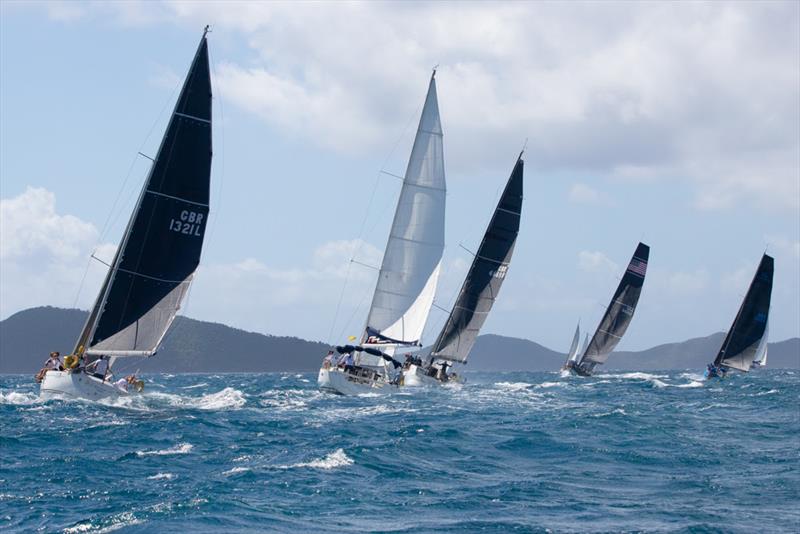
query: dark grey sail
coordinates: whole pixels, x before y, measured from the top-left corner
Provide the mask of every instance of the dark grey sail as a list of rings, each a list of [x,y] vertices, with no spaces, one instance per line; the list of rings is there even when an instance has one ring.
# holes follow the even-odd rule
[[[76,346],[75,353],[118,356],[142,355],[146,356],[154,354],[176,314],[199,262],[209,213],[209,193],[212,150],[211,111],[211,91],[206,33],[204,32],[150,172],[142,190],[104,284]]]
[[[494,213],[453,308],[446,323],[433,346],[432,357],[442,360],[465,362],[502,286],[513,252],[519,229],[523,195],[523,176],[524,162],[520,154]]]
[[[617,345],[627,329],[633,317],[640,295],[645,278],[650,249],[648,245],[639,243],[599,325],[581,358],[579,364],[580,369],[587,372],[591,372],[595,365],[604,363]]]
[[[741,371],[748,372],[756,355],[762,340],[767,332],[767,328],[773,281],[774,265],[774,260],[771,256],[764,254],[746,295],[714,362],[714,365],[737,369]]]

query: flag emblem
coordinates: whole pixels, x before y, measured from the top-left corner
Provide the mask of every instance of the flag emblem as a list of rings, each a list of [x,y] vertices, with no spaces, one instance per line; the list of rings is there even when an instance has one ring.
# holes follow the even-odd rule
[[[634,257],[631,261],[629,265],[627,270],[633,273],[637,274],[642,277],[646,275],[647,262],[639,260],[639,259]]]

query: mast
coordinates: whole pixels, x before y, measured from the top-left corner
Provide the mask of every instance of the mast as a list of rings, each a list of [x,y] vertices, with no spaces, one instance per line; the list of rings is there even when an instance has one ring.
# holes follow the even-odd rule
[[[148,356],[154,354],[176,314],[199,261],[209,209],[208,205],[211,157],[211,94],[206,27],[154,161],[140,193],[113,261],[85,325],[77,341],[75,351],[91,355],[132,356]]]
[[[593,369],[595,365],[604,363],[617,345],[626,331],[633,317],[640,296],[646,273],[650,247],[640,242],[637,247],[619,284],[594,334],[580,359],[579,365]]]
[[[774,269],[774,260],[771,256],[764,254],[732,325],[714,361],[714,365],[732,368],[745,372],[749,371],[752,362],[758,350],[760,343],[767,334],[767,327],[771,297]]]
[[[436,359],[465,363],[479,333],[496,299],[507,273],[519,231],[523,196],[523,180],[524,162],[520,153],[495,210],[451,312],[433,347],[431,356]]]
[[[446,188],[443,152],[443,135],[439,113],[434,70],[430,80],[427,94],[399,198],[362,340],[369,344],[389,344],[418,345],[433,303],[444,245],[445,196]]]

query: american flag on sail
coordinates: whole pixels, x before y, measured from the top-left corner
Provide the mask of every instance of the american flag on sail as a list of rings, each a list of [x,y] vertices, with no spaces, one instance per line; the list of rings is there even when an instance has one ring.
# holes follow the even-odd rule
[[[647,262],[634,257],[631,261],[629,265],[627,270],[634,273],[640,275],[638,276],[644,277],[646,273]]]

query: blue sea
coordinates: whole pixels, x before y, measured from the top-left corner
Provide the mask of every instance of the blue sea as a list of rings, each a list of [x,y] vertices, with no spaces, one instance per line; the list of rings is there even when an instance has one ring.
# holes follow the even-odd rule
[[[144,375],[147,394],[106,403],[37,400],[37,388],[29,376],[0,376],[0,530],[6,532],[610,532],[798,532],[800,528],[800,371],[765,370],[704,384],[699,372],[602,372],[594,378],[563,378],[555,373],[467,373],[467,385],[355,397],[339,397],[317,391],[315,374]]]

